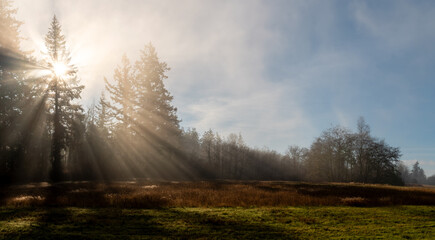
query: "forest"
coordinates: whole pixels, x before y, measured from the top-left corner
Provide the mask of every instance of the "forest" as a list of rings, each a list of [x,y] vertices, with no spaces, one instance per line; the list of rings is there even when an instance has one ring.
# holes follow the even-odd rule
[[[410,170],[401,160],[401,152],[399,148],[391,146],[382,139],[371,135],[370,128],[362,116],[356,124],[356,132],[341,126],[330,127],[314,140],[309,148],[290,145],[284,154],[265,148],[252,148],[245,143],[240,132],[224,136],[211,129],[200,134],[195,128],[182,128],[177,114],[178,108],[172,104],[173,97],[164,84],[171,66],[159,58],[156,48],[145,41],[137,59],[131,59],[124,55],[111,73],[103,73],[108,77],[100,80],[105,82],[105,89],[90,107],[85,107],[81,100],[81,94],[84,88],[81,81],[79,69],[71,63],[71,57],[61,24],[55,15],[47,26],[45,41],[46,52],[41,56],[35,57],[32,51],[21,50],[20,21],[14,17],[16,12],[10,1],[0,0],[0,183],[50,182],[91,180],[106,181],[137,179],[172,180],[212,180],[219,179],[242,180],[283,180],[317,182],[351,182],[401,185],[408,184],[435,184],[435,176],[427,177],[417,161]]]

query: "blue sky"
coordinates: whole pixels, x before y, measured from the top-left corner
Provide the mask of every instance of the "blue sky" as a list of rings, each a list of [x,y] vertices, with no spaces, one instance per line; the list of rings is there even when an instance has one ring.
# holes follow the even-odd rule
[[[44,1],[18,0],[14,3],[19,9],[17,17],[24,22],[21,31],[26,40],[22,47],[29,49],[43,49],[42,40],[47,31],[52,14],[57,14],[81,74],[82,81],[87,87],[83,96],[84,103],[89,104],[103,88],[103,76],[110,78],[124,51],[133,61],[146,43],[153,42],[160,56],[171,68],[166,85],[172,94],[184,127],[195,127],[201,132],[212,129],[226,135],[232,132],[241,133],[250,146],[268,147],[283,153],[289,145],[309,146],[322,131],[339,124],[354,130],[358,116],[363,116],[371,127],[372,135],[385,139],[388,144],[402,148],[403,160],[409,165],[418,160],[428,175],[435,174],[435,78],[435,1],[429,1],[212,1]]]

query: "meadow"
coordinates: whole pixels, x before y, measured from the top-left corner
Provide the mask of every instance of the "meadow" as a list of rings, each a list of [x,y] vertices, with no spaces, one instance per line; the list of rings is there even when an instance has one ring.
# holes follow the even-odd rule
[[[384,185],[329,183],[317,183],[244,181],[161,182],[141,181],[126,182],[98,183],[92,182],[68,182],[51,185],[47,183],[20,185],[5,187],[1,193],[0,222],[0,238],[25,239],[152,239],[178,238],[187,239],[286,239],[357,238],[416,239],[432,239],[435,234],[435,188],[427,187],[399,187]]]

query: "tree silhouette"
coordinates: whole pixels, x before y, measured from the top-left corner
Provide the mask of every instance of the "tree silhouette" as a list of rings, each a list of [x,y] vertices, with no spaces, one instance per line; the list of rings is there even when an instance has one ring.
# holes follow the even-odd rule
[[[45,60],[47,65],[53,73],[46,79],[49,91],[49,99],[50,103],[49,112],[52,116],[52,134],[51,171],[50,177],[52,181],[58,181],[62,179],[62,157],[66,155],[66,147],[71,140],[73,135],[73,128],[74,122],[82,115],[83,108],[73,101],[79,98],[84,86],[80,85],[76,74],[77,70],[70,62],[70,57],[66,45],[65,37],[61,31],[61,27],[55,15],[52,20],[51,25],[45,39],[45,44],[48,52]]]
[[[0,184],[27,175],[26,181],[46,180],[48,174],[53,182],[65,179],[64,170],[68,172],[71,180],[103,180],[151,177],[171,179],[181,176],[185,177],[269,180],[286,180],[358,182],[401,184],[400,173],[404,181],[425,182],[427,178],[417,162],[411,171],[404,165],[399,163],[400,150],[370,135],[370,128],[362,117],[358,121],[356,133],[339,126],[324,131],[313,143],[309,149],[292,146],[285,155],[266,148],[250,148],[244,142],[241,134],[230,134],[226,137],[221,137],[218,132],[210,130],[200,135],[195,128],[181,131],[176,109],[173,105],[173,98],[165,85],[169,68],[167,64],[159,59],[157,52],[151,43],[144,46],[134,64],[124,55],[119,66],[114,70],[113,83],[105,79],[108,98],[103,93],[100,98],[84,115],[82,107],[77,101],[84,87],[79,82],[76,69],[71,63],[65,37],[55,15],[52,20],[45,41],[47,51],[43,60],[31,60],[20,50],[19,21],[14,18],[16,11],[8,0],[0,0]],[[29,68],[36,69],[44,73],[29,80],[24,78]]]
[[[416,161],[415,164],[413,164],[411,172],[411,179],[412,183],[416,183],[423,184],[426,182],[426,176],[424,171],[420,166],[418,161]]]
[[[4,181],[9,181],[11,176],[16,173],[23,153],[22,137],[23,135],[22,121],[21,120],[25,106],[22,104],[25,102],[27,89],[23,80],[23,71],[15,68],[10,69],[10,64],[2,53],[0,64],[0,174]],[[20,47],[20,43],[19,28],[21,24],[14,16],[17,10],[13,8],[11,2],[7,0],[0,0],[0,50],[4,53],[22,54]]]

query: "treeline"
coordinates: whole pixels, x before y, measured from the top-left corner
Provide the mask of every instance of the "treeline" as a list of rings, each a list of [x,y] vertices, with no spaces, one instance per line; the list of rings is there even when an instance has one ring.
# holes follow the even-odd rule
[[[404,183],[413,185],[414,184],[418,184],[418,185],[422,184],[435,185],[435,175],[429,176],[431,177],[426,177],[426,175],[424,171],[420,166],[419,162],[417,161],[413,164],[411,169],[402,162],[400,162],[398,167],[400,174],[401,172],[401,177]]]
[[[176,107],[172,105],[173,98],[164,85],[166,74],[170,69],[166,63],[160,60],[152,44],[145,45],[138,59],[132,62],[125,54],[113,72],[112,78],[105,79],[105,91],[98,97],[98,101],[86,109],[79,102],[83,88],[76,68],[70,64],[70,56],[60,24],[54,16],[45,38],[47,51],[41,59],[32,58],[20,49],[19,27],[21,23],[13,17],[16,11],[7,0],[0,0],[0,179],[2,183],[10,182],[81,180],[102,180],[106,181],[137,178],[166,179],[230,179],[263,180],[326,181],[402,184],[406,182],[419,183],[421,177],[416,177],[414,169],[410,172],[399,160],[401,155],[399,149],[390,146],[384,141],[371,136],[369,127],[362,118],[358,121],[356,133],[339,126],[324,131],[308,149],[292,145],[284,155],[273,150],[252,148],[246,145],[241,134],[231,134],[224,137],[210,130],[200,135],[194,128],[181,129]]]
[[[399,159],[401,155],[399,149],[388,145],[385,141],[376,138],[370,135],[370,128],[361,117],[358,122],[358,131],[354,133],[347,129],[339,126],[326,130],[314,141],[309,149],[296,146],[290,146],[285,155],[269,150],[248,148],[240,135],[231,134],[223,141],[218,133],[214,134],[210,129],[199,138],[198,133],[193,129],[184,132],[185,149],[189,152],[189,157],[202,164],[211,173],[213,177],[237,179],[262,179],[308,181],[349,182],[380,183],[387,183],[399,185],[403,184],[399,167]]]
[[[353,132],[345,127],[337,126],[324,131],[312,144],[310,148],[295,146],[289,146],[284,155],[273,150],[265,149],[250,148],[245,144],[241,135],[233,133],[223,138],[219,133],[208,130],[201,135],[194,128],[185,130],[182,135],[183,148],[190,160],[205,170],[207,178],[256,180],[260,179],[269,180],[281,180],[327,182],[345,182],[384,183],[397,185],[410,184],[424,184],[435,185],[435,175],[427,177],[417,161],[410,170],[400,159],[401,154],[399,148],[389,146],[384,140],[371,136],[369,127],[362,116],[357,123],[357,132]]]

